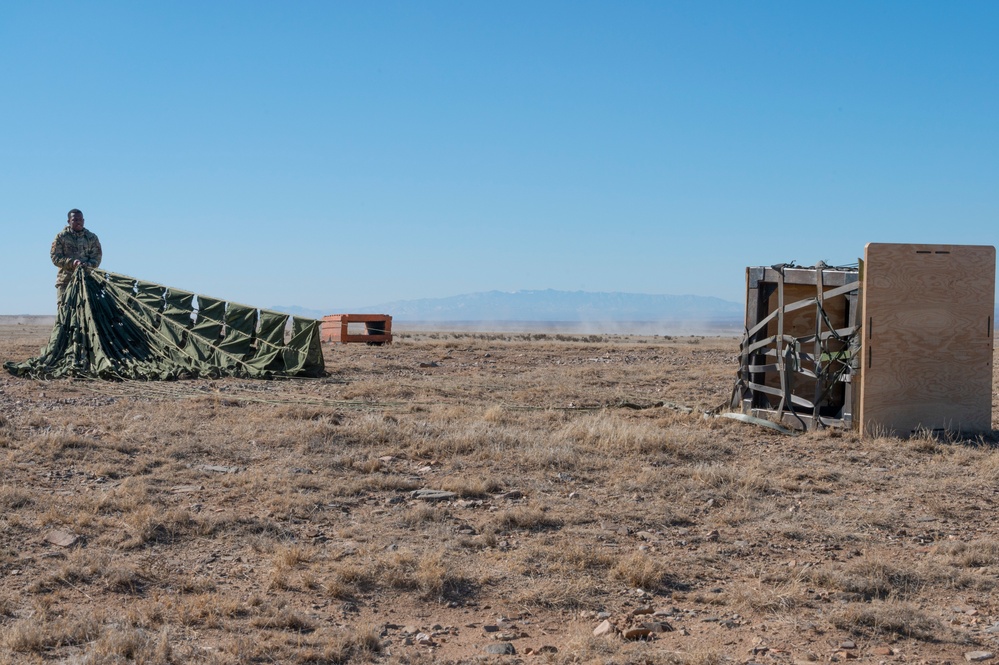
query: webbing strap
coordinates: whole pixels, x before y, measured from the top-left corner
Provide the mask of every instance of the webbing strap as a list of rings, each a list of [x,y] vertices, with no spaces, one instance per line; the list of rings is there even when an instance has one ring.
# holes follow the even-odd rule
[[[795,417],[806,430],[808,428],[797,409],[804,409],[815,423],[826,425],[828,420],[821,417],[820,408],[837,384],[850,383],[854,340],[859,330],[859,325],[836,328],[826,308],[830,300],[861,290],[861,281],[855,281],[827,290],[823,265],[815,267],[815,296],[785,304],[785,276],[782,269],[776,269],[776,308],[745,331],[740,350],[740,366],[731,401],[733,408],[740,408],[748,392],[765,394],[777,398],[776,417],[783,418],[786,414]],[[816,312],[814,329],[810,334],[800,337],[784,334],[788,314],[808,307],[814,307]],[[812,400],[795,394],[795,377],[815,382]],[[774,374],[778,386],[766,385],[754,380],[753,375]],[[758,340],[758,335],[774,322],[777,333]]]

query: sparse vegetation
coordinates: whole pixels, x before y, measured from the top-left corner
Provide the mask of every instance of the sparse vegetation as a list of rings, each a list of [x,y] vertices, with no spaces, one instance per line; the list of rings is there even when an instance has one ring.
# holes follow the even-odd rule
[[[736,364],[731,338],[401,331],[391,347],[327,346],[328,378],[312,381],[32,382],[0,374],[0,664],[25,662],[396,663],[471,662],[485,655],[484,646],[509,641],[525,661],[558,664],[601,662],[706,665],[735,662],[822,662],[856,657],[914,661],[957,662],[970,645],[999,648],[989,627],[999,622],[999,605],[993,599],[999,572],[999,528],[992,517],[999,459],[992,437],[968,441],[926,433],[908,440],[826,431],[790,438],[701,413],[728,398]],[[0,357],[29,358],[45,340],[47,329],[0,325]],[[606,615],[618,630],[649,623],[660,627],[634,641],[591,633]]]

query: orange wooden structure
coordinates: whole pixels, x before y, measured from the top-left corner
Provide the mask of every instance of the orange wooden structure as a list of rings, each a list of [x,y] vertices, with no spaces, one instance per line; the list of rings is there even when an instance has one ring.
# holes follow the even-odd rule
[[[361,342],[374,345],[378,345],[391,343],[392,339],[391,326],[392,316],[383,314],[334,314],[323,317],[320,328],[321,340],[325,342],[342,343]],[[350,334],[347,326],[352,323],[363,323],[366,331],[362,334]]]

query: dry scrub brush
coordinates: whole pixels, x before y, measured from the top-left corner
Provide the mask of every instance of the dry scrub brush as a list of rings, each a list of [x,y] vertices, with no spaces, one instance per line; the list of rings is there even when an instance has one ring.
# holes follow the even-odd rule
[[[959,601],[975,607],[983,621],[999,620],[992,595],[999,570],[999,529],[990,518],[999,456],[985,441],[869,438],[846,432],[818,432],[792,438],[699,413],[727,398],[735,370],[733,340],[460,334],[402,336],[390,347],[336,347],[328,356],[333,377],[319,381],[259,382],[228,380],[164,384],[1,381],[0,389],[0,573],[0,652],[0,663],[85,658],[90,662],[425,662],[481,656],[483,626],[510,616],[530,621],[516,645],[557,644],[546,662],[716,663],[746,656],[753,636],[777,645],[853,637],[905,641],[928,659],[973,637],[946,609]],[[591,636],[596,611],[623,622],[640,604],[667,611],[677,630],[641,644]],[[397,628],[412,623],[456,626],[434,649],[405,643]],[[426,502],[412,493],[422,488],[454,493],[440,502]],[[55,529],[78,538],[66,549],[45,539]]]

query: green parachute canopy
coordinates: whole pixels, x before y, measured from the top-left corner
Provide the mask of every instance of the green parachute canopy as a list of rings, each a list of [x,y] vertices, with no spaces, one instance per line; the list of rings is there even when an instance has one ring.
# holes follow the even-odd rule
[[[319,321],[241,305],[104,271],[77,269],[68,285],[48,344],[38,357],[19,363],[7,362],[3,367],[15,375],[40,379],[74,377],[109,379],[167,380],[181,378],[234,376],[247,378],[316,377],[325,373],[319,334]]]

